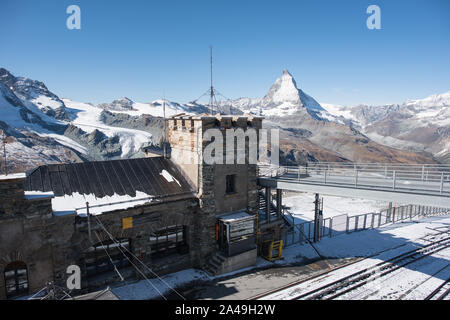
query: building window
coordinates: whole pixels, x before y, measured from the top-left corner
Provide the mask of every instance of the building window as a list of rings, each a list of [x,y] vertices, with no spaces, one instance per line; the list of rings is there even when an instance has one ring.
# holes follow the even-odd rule
[[[227,194],[231,193],[235,193],[236,192],[235,187],[235,175],[227,175],[226,178],[226,192]]]
[[[99,243],[89,248],[85,253],[85,259],[87,276],[94,276],[114,270],[114,265],[118,269],[126,267],[130,265],[130,255],[128,252],[130,249],[129,239],[119,239],[116,243],[112,241],[104,241],[103,244]]]
[[[188,248],[186,238],[186,226],[174,225],[176,226],[168,226],[164,228],[160,229],[156,231],[151,235],[149,239],[151,247],[151,251],[152,257],[157,257],[166,256],[175,253],[188,253]]]
[[[4,271],[5,286],[6,290],[6,294],[7,298],[9,298],[27,294],[28,292],[28,277],[26,264],[20,261],[16,261],[11,263],[7,265]]]

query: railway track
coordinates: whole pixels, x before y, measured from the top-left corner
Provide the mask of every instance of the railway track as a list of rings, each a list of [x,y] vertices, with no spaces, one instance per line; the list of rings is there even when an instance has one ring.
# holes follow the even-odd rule
[[[268,296],[270,300],[270,296],[275,294],[280,293],[286,290],[294,289],[299,286],[310,281],[314,281],[314,280],[323,276],[325,277],[332,272],[349,266],[360,262],[377,256],[383,253],[388,251],[397,249],[406,245],[404,244],[398,246],[381,251],[363,258],[358,258],[350,262],[329,269],[297,281],[292,282],[288,284],[262,293],[251,297],[245,300],[256,300],[268,298]],[[450,227],[444,226],[445,227],[431,228],[427,228],[437,233],[428,234],[414,240],[412,241],[422,243],[424,242],[433,243],[437,240],[441,240],[443,236],[450,235]]]
[[[450,246],[450,237],[446,237],[414,250],[409,251],[385,261],[379,263],[371,267],[362,270],[308,292],[293,297],[292,300],[319,300],[323,299],[327,300],[336,298],[359,288],[377,279],[393,272],[412,263],[445,249]]]
[[[444,282],[437,288],[424,299],[426,300],[444,300],[450,293],[450,278]]]

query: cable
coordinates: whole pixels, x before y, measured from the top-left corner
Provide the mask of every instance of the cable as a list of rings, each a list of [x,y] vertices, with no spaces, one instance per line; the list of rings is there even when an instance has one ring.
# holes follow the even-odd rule
[[[160,277],[152,270],[145,264],[135,255],[125,247],[123,247],[119,244],[119,251],[121,246],[123,249],[124,249],[138,261],[148,270],[162,282],[170,289],[173,291],[184,300],[186,300],[187,299],[178,292],[178,291],[173,288],[165,281]],[[110,238],[113,242],[118,243],[117,241],[101,222],[97,216],[94,216],[96,219],[98,223],[109,236]],[[138,269],[137,270],[148,280],[142,272]],[[134,266],[134,264],[130,261],[127,256],[127,258]],[[156,289],[156,286],[155,288],[158,292],[160,291]],[[161,295],[167,300],[162,294]]]
[[[100,225],[110,237],[111,239],[114,243],[119,245],[118,248],[119,250],[130,263],[143,277],[159,294],[165,300],[167,300],[167,298],[163,295],[161,291],[157,289],[157,288],[146,276],[129,258],[121,249],[122,245],[114,238],[110,235],[100,222]],[[126,249],[125,247],[122,248]]]
[[[109,254],[108,250],[106,249],[97,232],[98,231],[94,231],[95,235],[96,235],[98,240],[102,246],[111,262],[111,263],[114,267],[114,269],[119,276],[122,282],[123,280],[124,282],[124,278],[123,277],[118,270],[111,257]]]
[[[170,289],[173,291],[180,297],[184,300],[186,300],[186,298],[173,288],[165,281],[145,264],[135,255],[125,247],[122,247],[138,261],[149,271],[155,276],[162,282]],[[95,216],[95,217],[100,225],[103,229],[109,236],[111,240],[116,242],[116,241],[110,232],[106,229],[97,216]],[[120,243],[119,246],[121,246]]]

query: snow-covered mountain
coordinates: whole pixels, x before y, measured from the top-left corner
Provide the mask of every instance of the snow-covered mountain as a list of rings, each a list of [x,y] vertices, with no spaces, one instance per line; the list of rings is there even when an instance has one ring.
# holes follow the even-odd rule
[[[298,87],[294,77],[285,69],[282,74],[273,84],[266,95],[262,98],[242,98],[231,101],[233,106],[247,113],[265,116],[267,125],[279,128],[281,133],[283,161],[288,164],[317,160],[328,161],[340,161],[344,160],[382,162],[435,162],[430,154],[419,154],[398,148],[394,148],[375,142],[361,131],[362,125],[366,121],[371,121],[382,117],[390,111],[395,110],[395,106],[376,108],[347,107],[320,103]]]
[[[41,82],[21,77],[15,77],[3,67],[0,71],[0,130],[8,136],[6,145],[9,170],[25,170],[43,163],[73,161],[96,160],[115,158],[126,158],[142,155],[141,146],[147,145],[160,142],[162,123],[146,117],[117,117],[113,114],[100,107],[85,103],[75,102],[68,99],[61,99],[53,93]],[[148,125],[153,130],[145,130]],[[4,171],[3,166],[0,171]]]
[[[379,143],[408,150],[429,152],[442,161],[447,162],[450,158],[450,91],[445,93],[432,95],[426,98],[417,100],[408,100],[401,104],[395,104],[378,106],[360,105],[351,107],[322,104],[329,113],[342,121],[350,123],[373,140]]]
[[[31,168],[42,163],[126,158],[142,156],[141,148],[145,145],[160,145],[162,140],[163,116],[163,100],[148,102],[136,102],[126,97],[97,105],[60,98],[52,92],[41,82],[13,75],[5,69],[0,69],[0,129],[8,135],[7,149],[9,158],[14,160],[10,165],[22,170]],[[282,163],[293,164],[306,161],[335,161],[428,162],[434,161],[430,154],[401,150],[405,145],[394,145],[392,141],[401,141],[398,137],[384,136],[376,130],[371,130],[371,125],[388,118],[404,109],[409,112],[408,119],[415,118],[427,121],[438,118],[444,123],[448,118],[445,110],[449,96],[437,96],[427,99],[408,102],[400,106],[396,105],[379,107],[359,106],[352,108],[319,103],[298,87],[292,75],[286,69],[273,84],[263,98],[242,98],[231,101],[220,101],[216,109],[223,113],[241,114],[246,113],[266,116],[265,126],[280,128]],[[209,112],[209,107],[197,102],[182,104],[165,100],[166,117],[182,113],[194,115]],[[448,135],[448,130],[441,133]],[[391,140],[383,141],[380,137]]]
[[[22,100],[22,103],[27,104],[30,108],[36,107],[44,113],[57,119],[64,120],[68,120],[65,110],[65,105],[58,96],[48,90],[44,83],[26,78],[13,76],[10,72],[3,68],[0,68],[0,82],[12,90],[16,96]]]
[[[326,110],[313,98],[297,87],[296,81],[286,68],[280,77],[276,79],[265,96],[262,98],[257,98],[253,99],[249,98],[240,98],[231,102],[234,107],[243,111],[244,112],[267,117],[286,117],[294,114],[307,113],[314,117],[320,117],[322,113],[326,114]],[[221,101],[219,105],[223,105],[229,103],[228,101]]]
[[[163,123],[163,99],[145,103],[136,102],[124,97],[114,101],[97,105],[60,98],[46,87],[42,82],[22,77],[15,76],[5,69],[0,67],[0,130],[7,135],[7,152],[9,169],[19,171],[29,169],[43,163],[56,162],[93,160],[138,157],[143,155],[141,150],[143,146],[153,145],[157,146],[161,144]],[[167,116],[183,113],[188,114],[198,114],[208,112],[209,108],[199,103],[194,102],[182,104],[165,100],[165,111]],[[243,113],[239,110],[232,109],[234,113]],[[0,167],[0,172],[4,172],[4,168]]]

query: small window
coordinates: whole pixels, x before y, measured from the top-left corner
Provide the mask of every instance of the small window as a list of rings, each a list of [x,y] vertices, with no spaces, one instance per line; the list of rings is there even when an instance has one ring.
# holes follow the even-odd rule
[[[178,253],[182,254],[188,252],[186,237],[186,226],[178,225],[171,226],[167,226],[152,233],[149,239],[151,247],[152,257],[156,258],[170,255],[174,253]]]
[[[5,281],[6,293],[7,298],[15,297],[18,296],[23,295],[28,293],[28,280],[27,269],[26,264],[20,261],[16,261],[11,263],[7,265],[4,271],[4,277]]]
[[[118,243],[111,241],[105,241],[102,243],[98,243],[86,250],[85,255],[85,259],[87,275],[88,277],[102,274],[114,270],[114,268],[120,269],[129,266],[131,255],[124,249],[130,250],[129,239],[117,239]]]
[[[235,187],[235,175],[227,175],[226,178],[226,192],[227,194],[236,192]]]

